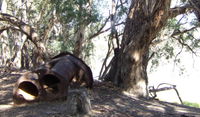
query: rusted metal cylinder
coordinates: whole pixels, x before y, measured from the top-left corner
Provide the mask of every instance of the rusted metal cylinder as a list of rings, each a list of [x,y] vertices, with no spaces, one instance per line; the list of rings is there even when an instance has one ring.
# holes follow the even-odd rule
[[[39,79],[38,75],[35,73],[31,72],[27,72],[25,73],[19,78],[14,87],[13,92],[13,100],[15,104],[19,104],[33,102],[40,100],[42,96],[42,88],[40,84],[38,79]]]
[[[47,71],[44,75],[39,78],[39,82],[40,81],[42,86],[46,93],[45,92],[46,96],[45,99],[48,100],[58,99],[62,98],[66,98],[67,96],[69,84],[74,76],[77,74],[79,69],[78,69],[76,65],[67,59],[65,58],[61,58],[52,65],[50,65],[50,70],[41,70],[43,71]]]
[[[68,52],[63,52],[61,53],[56,56],[54,56],[52,60],[55,61],[61,58],[64,58],[70,61],[76,65],[77,69],[79,69],[79,72],[76,74],[75,79],[76,77],[75,81],[76,79],[76,84],[80,86],[80,85],[82,86],[86,86],[88,88],[92,88],[93,86],[93,77],[92,72],[90,68],[84,61],[79,58]]]
[[[74,77],[76,77],[77,82],[81,82],[79,83],[85,82],[87,87],[92,88],[93,81],[92,74],[92,73],[90,69],[81,59],[77,58],[72,55],[68,55],[64,56],[63,55],[52,59],[52,60],[36,69],[32,72],[27,72],[22,75],[18,80],[14,88],[13,93],[13,100],[15,104],[27,103],[31,102],[40,101],[45,101],[57,99],[66,99],[68,92],[68,88]]]

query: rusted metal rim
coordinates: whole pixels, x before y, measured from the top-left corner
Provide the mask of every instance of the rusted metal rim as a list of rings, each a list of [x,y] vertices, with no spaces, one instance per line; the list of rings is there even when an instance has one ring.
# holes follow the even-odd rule
[[[36,85],[31,82],[27,81],[23,81],[25,82],[21,82],[18,87],[18,94],[23,96],[25,100],[30,101],[35,100],[39,95],[39,91]]]
[[[44,96],[44,100],[49,101],[47,100],[52,100],[66,97],[68,92],[68,82],[67,84],[66,79],[63,78],[59,75],[58,74],[51,71],[47,73],[46,74],[39,78],[39,82],[42,84],[40,84],[43,90],[45,95]]]
[[[60,91],[59,86],[61,84],[61,80],[56,76],[53,74],[46,74],[41,78],[40,79],[40,80],[42,84],[44,90],[49,93],[55,94],[59,93],[59,89]]]
[[[33,102],[39,100],[39,99],[41,95],[41,87],[38,80],[38,75],[35,73],[27,72],[29,73],[25,73],[25,75],[21,76],[18,80],[14,88],[13,93],[13,100],[15,104],[19,104],[29,102]]]

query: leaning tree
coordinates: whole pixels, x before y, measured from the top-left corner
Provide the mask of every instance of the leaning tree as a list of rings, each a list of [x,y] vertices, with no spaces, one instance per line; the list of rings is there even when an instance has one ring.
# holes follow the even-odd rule
[[[138,97],[147,97],[147,83],[148,85],[147,66],[148,62],[151,57],[150,53],[149,55],[150,46],[157,36],[162,29],[166,26],[168,19],[170,19],[190,11],[195,11],[196,15],[200,14],[199,10],[198,1],[194,0],[190,0],[182,6],[178,7],[170,8],[171,0],[132,0],[127,17],[123,35],[121,43],[121,46],[119,50],[115,50],[114,63],[111,67],[107,75],[107,79],[124,88],[128,92]]]

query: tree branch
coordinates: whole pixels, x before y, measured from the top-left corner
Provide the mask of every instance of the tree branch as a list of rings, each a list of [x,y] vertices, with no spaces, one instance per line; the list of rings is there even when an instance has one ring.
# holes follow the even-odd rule
[[[200,13],[200,7],[199,9],[200,2],[197,0],[189,0],[190,3],[194,8],[196,10]]]
[[[5,27],[1,28],[3,30],[0,30],[1,31],[8,30],[8,28],[13,30],[17,30],[25,34],[30,41],[34,43],[34,45],[38,48],[41,46],[39,45],[38,44],[39,38],[37,34],[33,28],[29,25],[25,23],[19,19],[11,15],[4,13],[0,13],[0,21],[3,21],[9,24],[11,26],[6,26],[6,29]]]
[[[179,43],[183,46],[184,46],[189,49],[192,53],[196,55],[196,51],[195,53],[194,51],[188,44],[184,43],[183,39],[181,38],[172,37],[175,38],[177,40],[178,40]]]
[[[173,18],[181,14],[183,14],[187,12],[192,10],[194,8],[189,4],[187,4],[184,6],[171,8],[169,11],[169,18]]]
[[[98,31],[96,31],[98,32],[89,37],[89,39],[91,39],[101,34],[110,30],[112,28],[110,27],[108,28],[102,31],[102,30],[104,27]],[[123,22],[120,23],[115,25],[116,26],[118,26],[122,24],[126,24]]]
[[[200,23],[200,1],[198,0],[189,0],[189,2],[193,7],[195,11],[195,14],[199,21]]]
[[[38,35],[34,29],[35,28],[33,28],[29,25],[25,23],[21,20],[11,15],[4,13],[0,13],[0,22],[4,22],[6,23],[5,26],[1,27],[0,29],[0,33],[4,32],[3,31],[11,29],[12,30],[16,30],[21,32],[26,35],[29,40],[36,46],[37,50],[36,52],[35,50],[35,55],[37,59],[37,62],[36,60],[35,65],[38,65],[39,61],[38,57],[39,58],[41,58],[41,60],[45,60],[46,58],[46,52],[45,52],[46,50],[42,43],[39,42],[41,41]]]
[[[182,31],[178,30],[174,30],[174,31],[171,36],[172,37],[183,34],[187,32],[191,31],[199,27],[196,26],[189,29],[186,29]]]
[[[8,26],[4,26],[0,27],[0,34],[4,32],[6,30],[10,29],[12,27]]]
[[[107,72],[109,67],[110,67],[110,65],[106,66],[107,61],[112,51],[112,49],[111,45],[112,45],[110,41],[108,41],[108,50],[104,61],[101,68],[99,75],[99,80],[102,80],[103,79],[103,75],[104,77],[106,73]],[[111,63],[110,61],[109,65]],[[106,68],[104,68],[104,67],[105,67]],[[103,71],[104,70],[104,73]],[[103,72],[103,73],[102,74],[102,72]]]
[[[109,20],[110,19],[110,15],[105,21],[104,23],[98,31],[94,34],[89,37],[89,39],[91,39],[95,37],[104,32],[106,31],[102,31],[105,26]]]

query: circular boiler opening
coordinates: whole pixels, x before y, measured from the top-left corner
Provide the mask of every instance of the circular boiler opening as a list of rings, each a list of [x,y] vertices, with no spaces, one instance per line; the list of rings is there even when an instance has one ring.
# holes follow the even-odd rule
[[[44,76],[43,77],[42,79],[43,87],[46,91],[46,92],[55,94],[59,92],[59,88],[58,88],[60,84],[60,82],[59,77],[58,79],[55,75],[49,74],[48,74]]]
[[[37,89],[36,85],[31,82],[27,81],[23,81],[25,82],[20,83],[18,87],[18,94],[22,95],[26,101],[27,100],[30,101],[35,99],[39,94],[38,87]]]

